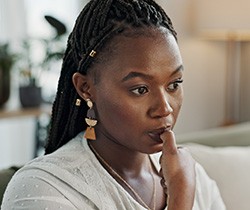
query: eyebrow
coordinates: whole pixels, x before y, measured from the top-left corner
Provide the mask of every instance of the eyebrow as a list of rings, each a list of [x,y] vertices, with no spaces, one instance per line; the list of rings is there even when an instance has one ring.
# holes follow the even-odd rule
[[[153,79],[153,76],[149,75],[139,72],[131,72],[125,76],[122,80],[122,82],[124,82],[130,79],[134,78],[139,77],[147,79]],[[181,65],[173,72],[172,72],[170,76],[172,76],[179,72],[179,71],[184,70],[184,69],[183,65]]]
[[[129,74],[125,76],[122,80],[122,82],[124,82],[132,78],[140,77],[143,78],[147,79],[151,79],[154,78],[150,75],[145,74],[140,72],[130,72]]]
[[[179,72],[180,71],[184,71],[184,66],[182,65],[180,65],[173,73],[172,72],[170,76],[172,76]]]

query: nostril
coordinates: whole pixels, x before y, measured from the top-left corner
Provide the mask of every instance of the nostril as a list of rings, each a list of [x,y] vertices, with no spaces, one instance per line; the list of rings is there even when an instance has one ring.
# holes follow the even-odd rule
[[[152,117],[165,117],[172,113],[173,111],[173,109],[169,102],[165,101],[164,102],[162,101],[157,101],[159,102],[155,104],[153,108],[152,106],[151,112],[150,112]]]
[[[172,113],[173,111],[172,107],[170,106],[166,107],[165,107],[164,111],[162,111],[162,116],[166,116]]]

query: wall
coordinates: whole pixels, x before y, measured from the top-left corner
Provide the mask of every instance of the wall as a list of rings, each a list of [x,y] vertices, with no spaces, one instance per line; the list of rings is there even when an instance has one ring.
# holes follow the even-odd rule
[[[226,79],[226,60],[227,46],[225,42],[208,41],[201,38],[198,32],[199,28],[205,27],[211,21],[217,23],[217,27],[223,23],[223,18],[211,19],[207,18],[215,16],[214,10],[208,8],[208,4],[212,5],[218,13],[224,9],[226,11],[226,5],[235,2],[221,0],[214,2],[202,0],[169,0],[167,1],[161,0],[156,1],[160,3],[170,16],[179,35],[179,44],[182,54],[185,68],[184,83],[185,97],[181,114],[176,127],[176,133],[185,133],[219,126],[224,123],[225,103]],[[250,79],[249,70],[250,64],[249,59],[250,49],[248,43],[242,43],[242,70],[244,74],[242,75],[241,88],[240,121],[245,121],[250,120],[249,108],[250,102],[250,88],[247,86]],[[250,6],[250,2],[245,0],[241,0],[241,13],[237,15],[245,15],[242,5]],[[240,20],[244,20],[242,17]]]
[[[26,25],[25,20],[25,13],[19,12],[16,11],[23,11],[24,7],[23,0],[0,0],[0,35],[0,41],[4,41],[9,40],[13,43],[15,44],[17,40],[18,39],[22,39],[25,35],[26,34],[25,29]]]
[[[250,87],[249,83],[250,79],[250,43],[243,43],[241,44],[242,54],[242,58],[241,79],[241,83],[242,85],[240,91],[241,95],[240,100],[241,109],[240,110],[240,117],[241,121],[245,122],[246,121],[250,121]]]
[[[4,168],[13,165],[21,165],[28,161],[34,157],[34,153],[35,143],[33,140],[35,136],[35,126],[34,119],[29,117],[23,117],[25,118],[13,119],[4,119],[0,120],[0,168]]]

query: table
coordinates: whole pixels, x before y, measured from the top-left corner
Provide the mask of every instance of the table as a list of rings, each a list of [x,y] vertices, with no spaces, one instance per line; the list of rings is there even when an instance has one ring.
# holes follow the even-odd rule
[[[44,145],[45,139],[41,139],[40,134],[42,129],[45,133],[47,128],[41,125],[39,121],[39,117],[44,114],[51,116],[52,105],[50,104],[42,104],[41,106],[37,107],[28,108],[16,107],[5,107],[1,109],[0,110],[0,120],[11,119],[11,118],[16,119],[14,118],[29,117],[34,117],[36,125],[35,136],[34,135],[35,144],[34,153],[34,157],[36,157],[39,155],[39,151]]]
[[[23,108],[19,107],[15,108],[11,108],[5,107],[7,108],[0,109],[0,120],[2,119],[9,118],[24,117],[29,116],[34,117],[38,117],[42,114],[51,114],[52,106],[49,104],[44,104],[39,107],[31,108]]]

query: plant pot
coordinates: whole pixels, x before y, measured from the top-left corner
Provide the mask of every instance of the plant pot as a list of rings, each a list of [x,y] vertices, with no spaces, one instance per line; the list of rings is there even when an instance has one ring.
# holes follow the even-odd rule
[[[10,94],[10,70],[8,69],[4,69],[0,68],[0,107],[1,107],[8,101]]]
[[[39,107],[41,105],[42,101],[42,94],[41,87],[33,86],[22,86],[18,88],[20,89],[19,90],[20,100],[22,107]]]

